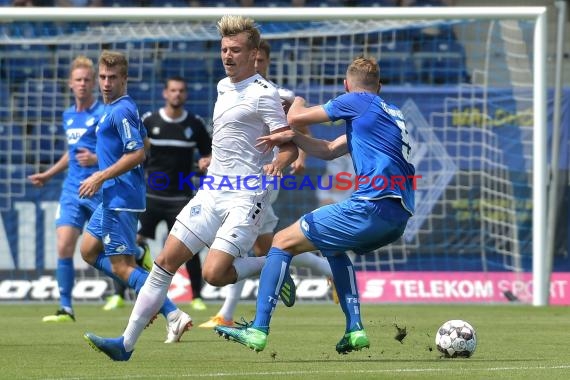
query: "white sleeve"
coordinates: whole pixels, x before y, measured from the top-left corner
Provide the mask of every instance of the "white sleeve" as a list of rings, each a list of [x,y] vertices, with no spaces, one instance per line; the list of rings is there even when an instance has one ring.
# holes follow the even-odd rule
[[[282,100],[289,103],[293,103],[295,96],[294,92],[288,89],[283,88],[279,87],[278,90],[279,95],[281,99]]]
[[[276,90],[275,92],[267,93],[262,94],[259,99],[258,111],[262,118],[264,123],[269,127],[269,131],[272,132],[278,129],[288,126],[285,113],[281,104],[281,101]]]

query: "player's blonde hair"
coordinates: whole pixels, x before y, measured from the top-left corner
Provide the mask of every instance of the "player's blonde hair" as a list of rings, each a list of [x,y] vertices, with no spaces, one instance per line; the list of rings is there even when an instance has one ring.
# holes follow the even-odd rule
[[[356,85],[365,89],[376,91],[378,88],[380,81],[380,70],[375,58],[371,57],[358,56],[352,61],[347,70],[347,79],[351,80]]]
[[[225,15],[217,22],[217,28],[222,38],[231,36],[235,36],[241,33],[246,33],[248,38],[247,37],[248,44],[251,49],[258,48],[261,39],[259,31],[253,19],[235,15]]]
[[[72,61],[70,71],[70,77],[74,70],[79,68],[83,68],[87,69],[91,71],[93,77],[95,77],[95,72],[94,65],[93,61],[89,58],[83,55],[79,55]]]
[[[107,67],[111,68],[115,67],[119,68],[119,72],[122,76],[127,77],[128,73],[128,62],[125,55],[122,52],[106,50],[104,49],[99,58],[98,64]]]

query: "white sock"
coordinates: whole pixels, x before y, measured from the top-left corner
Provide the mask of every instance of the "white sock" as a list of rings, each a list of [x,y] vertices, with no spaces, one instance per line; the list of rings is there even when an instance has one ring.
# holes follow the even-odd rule
[[[229,320],[233,321],[233,318],[236,307],[241,298],[241,294],[245,284],[245,280],[241,280],[234,284],[227,285],[224,290],[226,292],[226,296],[223,304],[221,308],[218,313],[218,315],[221,315],[225,320]]]
[[[327,277],[332,277],[332,272],[329,264],[327,259],[323,257],[317,255],[310,252],[307,252],[294,256],[290,264],[296,267],[303,267],[308,268],[312,270],[313,274],[316,274]]]
[[[237,278],[236,283],[244,279],[256,276],[260,274],[263,266],[265,262],[266,258],[265,256],[261,257],[248,257],[240,258],[242,257],[235,258],[233,264],[235,268],[237,274]]]
[[[173,275],[164,270],[155,264],[152,269],[147,279],[141,289],[138,295],[134,306],[130,316],[128,324],[123,334],[124,340],[124,344],[126,351],[132,351],[139,337],[152,318],[156,315],[162,306],[166,298],[169,287],[172,281]]]

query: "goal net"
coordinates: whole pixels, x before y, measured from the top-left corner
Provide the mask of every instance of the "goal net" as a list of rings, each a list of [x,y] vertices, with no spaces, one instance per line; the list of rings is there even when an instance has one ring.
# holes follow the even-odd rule
[[[270,79],[306,98],[311,105],[322,103],[343,92],[343,80],[348,63],[357,55],[375,56],[379,61],[383,86],[380,96],[402,108],[413,143],[412,159],[417,173],[416,212],[401,240],[366,255],[349,254],[363,279],[393,280],[391,289],[422,301],[437,298],[442,302],[469,300],[460,296],[472,292],[476,298],[478,280],[486,290],[487,281],[529,281],[536,245],[542,242],[544,227],[535,226],[543,215],[543,195],[534,187],[543,178],[544,137],[536,133],[544,127],[544,110],[535,105],[543,84],[537,80],[536,46],[538,7],[522,13],[475,14],[469,8],[468,18],[453,10],[430,10],[369,8],[355,11],[321,8],[314,19],[293,9],[284,9],[280,18],[270,8],[250,10],[272,47]],[[70,62],[80,53],[97,60],[102,48],[126,52],[130,64],[128,91],[143,113],[163,106],[162,82],[173,75],[185,77],[189,84],[188,109],[210,122],[216,95],[216,82],[225,76],[219,57],[219,40],[214,21],[229,10],[205,9],[148,10],[124,10],[119,17],[99,8],[90,18],[79,10],[67,16],[59,15],[56,22],[21,17],[0,25],[0,161],[0,251],[0,270],[3,279],[20,280],[53,275],[57,258],[53,220],[63,177],[58,177],[40,191],[27,182],[27,175],[51,167],[66,149],[61,123],[61,112],[73,102],[67,83]],[[309,157],[305,176],[293,179],[314,184],[282,192],[274,206],[282,228],[320,205],[331,192],[315,188],[327,171],[327,162]],[[330,140],[345,132],[342,124],[310,126],[312,135]],[[319,283],[309,281],[311,272],[301,268],[295,270],[300,280],[308,279],[303,288],[309,298],[321,290]],[[533,296],[523,288],[508,287],[494,291],[491,301],[501,301],[498,290],[511,291],[520,299],[530,301]],[[76,254],[75,265],[85,279],[98,278]],[[463,279],[474,279],[460,288],[449,288]],[[160,226],[157,237],[167,234],[165,226]],[[160,250],[161,240],[152,246],[154,254]],[[371,301],[391,300],[381,295]],[[371,282],[363,282],[366,294]]]

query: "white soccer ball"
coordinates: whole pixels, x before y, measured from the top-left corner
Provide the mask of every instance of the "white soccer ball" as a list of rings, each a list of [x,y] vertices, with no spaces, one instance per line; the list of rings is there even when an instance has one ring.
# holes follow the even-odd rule
[[[468,358],[472,356],[477,346],[476,332],[472,325],[463,320],[449,320],[442,325],[438,330],[436,334],[435,341],[437,349],[446,357],[451,358],[459,357]]]

